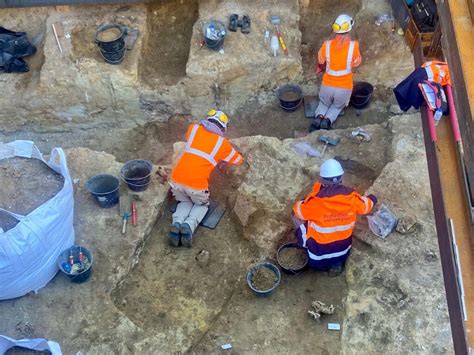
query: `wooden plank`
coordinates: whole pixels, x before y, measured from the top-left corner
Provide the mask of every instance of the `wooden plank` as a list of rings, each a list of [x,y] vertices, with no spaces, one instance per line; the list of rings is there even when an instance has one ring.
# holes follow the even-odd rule
[[[465,322],[466,333],[471,349],[474,345],[474,246],[471,241],[474,237],[471,227],[470,220],[470,216],[467,211],[463,202],[464,194],[462,179],[457,161],[457,155],[449,122],[447,118],[438,125],[437,130],[439,140],[438,145],[438,155],[444,202],[447,218],[453,219],[457,244],[460,257],[464,288],[467,313],[467,322]]]
[[[461,23],[455,23],[461,16],[463,10],[464,16],[468,15],[467,3],[464,3],[464,8],[459,7],[462,2],[446,1],[438,2],[438,11],[443,33],[442,41],[443,43],[443,52],[449,64],[451,76],[453,83],[453,89],[457,110],[465,154],[467,171],[470,184],[471,196],[474,196],[474,93],[474,67],[472,64],[472,53],[474,53],[474,45],[472,39],[474,36],[474,27],[463,28]],[[456,30],[463,33],[457,35]]]
[[[471,19],[471,20],[474,24],[474,0],[467,0],[470,13]]]
[[[451,327],[452,336],[454,348],[456,354],[469,354],[469,349],[464,324],[460,299],[460,293],[455,276],[456,274],[456,267],[454,261],[454,253],[452,244],[450,239],[443,193],[442,182],[440,175],[440,162],[438,158],[436,145],[432,142],[428,125],[426,109],[421,107],[421,116],[427,161],[433,205],[434,214],[442,268]],[[417,45],[414,52],[415,64],[418,68],[423,62],[423,54],[421,46]]]

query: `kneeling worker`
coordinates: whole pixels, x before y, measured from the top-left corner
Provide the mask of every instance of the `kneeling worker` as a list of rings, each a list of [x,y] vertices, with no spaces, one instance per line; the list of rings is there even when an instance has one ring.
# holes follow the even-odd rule
[[[183,246],[192,247],[192,234],[208,211],[209,197],[208,179],[213,169],[219,164],[239,165],[243,163],[243,157],[231,145],[224,136],[227,129],[229,119],[222,111],[210,110],[207,115],[207,119],[203,119],[197,124],[191,124],[187,133],[187,143],[184,151],[172,172],[170,180],[171,190],[178,203],[176,210],[173,214],[169,237],[169,243],[174,246],[178,246],[180,242]]]
[[[328,159],[320,166],[320,181],[314,184],[312,192],[303,200],[297,202],[293,208],[295,222],[298,226],[296,233],[298,244],[306,248],[309,259],[309,264],[312,268],[329,271],[329,276],[338,276],[343,270],[345,261],[349,255],[352,242],[352,233],[357,215],[369,213],[378,201],[374,195],[362,196],[351,188],[342,185],[343,169],[340,163],[334,159]]]

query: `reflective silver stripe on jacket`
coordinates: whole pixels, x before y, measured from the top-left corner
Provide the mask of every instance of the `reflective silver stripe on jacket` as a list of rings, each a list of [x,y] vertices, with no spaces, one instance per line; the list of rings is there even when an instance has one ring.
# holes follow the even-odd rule
[[[365,196],[362,196],[362,199],[365,205],[364,215],[365,214],[366,214],[371,210],[369,209],[370,205],[369,198]]]
[[[427,72],[427,77],[429,81],[434,81],[434,74],[430,65],[427,65],[425,68],[426,74]],[[446,74],[444,70],[442,70],[442,66],[436,64],[435,66],[438,68],[439,72],[439,84],[443,80]]]
[[[429,81],[432,81],[434,77],[434,74],[430,66],[426,66],[425,68],[426,74],[427,72],[427,77]]]
[[[333,227],[322,227],[313,222],[310,222],[310,227],[312,228],[319,233],[328,234],[336,232],[349,230],[354,227],[355,223],[354,222],[346,225],[337,226]]]
[[[348,246],[345,250],[338,252],[328,254],[318,255],[311,253],[308,248],[308,256],[313,260],[321,260],[334,258],[342,256],[348,253],[351,248],[351,246]]]
[[[301,231],[302,243],[302,247],[306,247],[307,237],[306,227],[305,226],[303,222],[299,227],[300,231]]]
[[[336,71],[331,69],[330,64],[330,46],[332,41],[327,41],[326,44],[326,72],[331,75],[336,76],[341,76],[346,75],[351,73],[353,55],[355,44],[354,40],[350,42],[348,54],[347,61],[346,69]]]
[[[297,208],[298,218],[304,219],[304,217],[301,211],[301,207],[302,201],[299,201],[297,204]]]
[[[242,157],[240,155],[235,159],[234,163],[237,164],[242,160]]]
[[[232,149],[231,153],[223,160],[226,162],[230,162],[230,161],[236,153],[235,149]]]
[[[213,166],[217,166],[217,162],[215,161],[215,157],[217,154],[223,142],[224,138],[219,136],[219,137],[211,153],[209,154],[200,150],[191,147],[197,131],[199,127],[199,125],[194,125],[193,129],[192,130],[188,141],[184,152],[196,155],[201,157],[205,159],[210,162]]]

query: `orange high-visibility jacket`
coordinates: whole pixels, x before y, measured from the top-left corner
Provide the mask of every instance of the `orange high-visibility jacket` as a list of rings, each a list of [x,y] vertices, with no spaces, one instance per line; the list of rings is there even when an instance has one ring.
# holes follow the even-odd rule
[[[352,189],[340,184],[337,185],[325,186],[324,192],[320,190],[322,186],[320,182],[316,182],[311,193],[303,200],[296,203],[293,208],[293,212],[296,217],[301,220],[308,221],[308,230],[306,234],[306,239],[313,238],[317,244],[327,244],[346,239],[351,236],[355,223],[357,215],[370,213],[375,203],[369,198],[361,195]]]
[[[359,41],[350,41],[350,40],[340,36],[336,36],[333,40],[326,40],[321,47],[318,53],[318,61],[321,65],[326,64],[326,71],[323,77],[322,85],[330,86],[340,88],[349,89],[353,89],[353,79],[352,68],[359,66],[361,64],[362,60],[359,49]]]
[[[187,144],[185,149],[177,164],[172,171],[171,178],[172,181],[198,190],[204,190],[208,189],[208,180],[211,173],[218,162],[223,161],[232,165],[239,165],[243,163],[243,158],[231,145],[226,138],[207,130],[202,126],[198,124],[193,124],[188,128],[187,137]]]
[[[446,62],[436,61],[428,61],[423,64],[421,68],[424,68],[427,74],[429,81],[433,81],[439,83],[442,87],[448,84],[451,85],[450,75],[449,68]]]

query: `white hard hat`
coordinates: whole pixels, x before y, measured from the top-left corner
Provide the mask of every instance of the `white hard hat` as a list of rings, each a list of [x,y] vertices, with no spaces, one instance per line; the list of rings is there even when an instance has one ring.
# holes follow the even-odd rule
[[[332,26],[332,28],[335,33],[340,34],[346,33],[351,31],[354,24],[354,21],[352,17],[346,14],[340,14],[336,19]]]
[[[341,165],[337,160],[333,159],[329,159],[325,161],[324,161],[322,165],[320,167],[320,177],[323,178],[327,180],[331,180],[335,178],[340,178],[344,173],[344,171]],[[340,179],[335,179],[337,180],[333,182],[338,182],[336,181]]]
[[[223,112],[218,110],[211,109],[207,114],[207,119],[212,121],[212,120],[216,121],[225,131],[227,128],[229,123],[229,119],[227,115]]]

